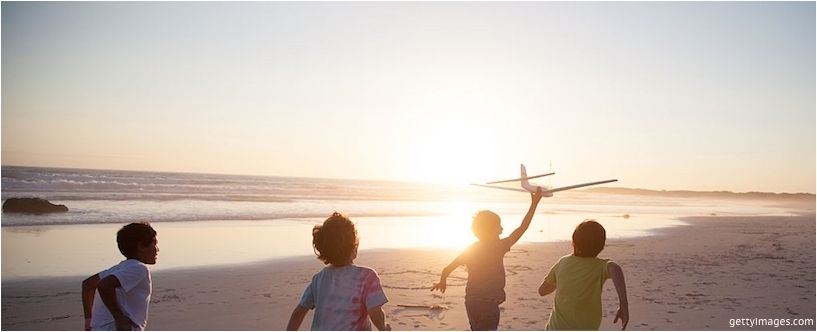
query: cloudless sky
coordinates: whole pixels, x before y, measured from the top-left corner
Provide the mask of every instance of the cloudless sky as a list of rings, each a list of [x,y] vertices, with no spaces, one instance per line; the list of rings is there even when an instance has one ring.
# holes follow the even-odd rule
[[[618,177],[617,186],[656,189],[815,192],[815,3],[581,2],[471,2],[254,2],[234,3],[194,2],[2,2],[2,165],[19,165],[466,183],[517,176],[519,163],[525,163],[531,173],[555,170],[554,186]]]

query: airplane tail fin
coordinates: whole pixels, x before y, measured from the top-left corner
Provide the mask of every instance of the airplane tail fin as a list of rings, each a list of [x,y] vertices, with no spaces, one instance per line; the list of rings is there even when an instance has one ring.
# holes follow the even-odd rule
[[[529,183],[527,175],[526,168],[524,164],[520,164],[520,175],[521,187],[528,191],[533,192],[535,192],[537,188],[536,186],[533,186]]]

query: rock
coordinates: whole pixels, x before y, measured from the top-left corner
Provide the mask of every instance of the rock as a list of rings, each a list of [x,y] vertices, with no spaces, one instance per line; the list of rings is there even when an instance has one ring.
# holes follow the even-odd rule
[[[4,213],[24,213],[39,214],[61,212],[67,212],[68,208],[64,205],[55,205],[44,199],[38,198],[8,198],[3,204],[2,208]]]

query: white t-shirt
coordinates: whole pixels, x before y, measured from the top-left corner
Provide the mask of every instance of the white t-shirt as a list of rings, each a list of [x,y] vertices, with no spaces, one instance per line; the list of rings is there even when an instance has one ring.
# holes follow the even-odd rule
[[[116,276],[121,286],[116,288],[115,292],[117,302],[122,313],[139,326],[133,330],[144,330],[147,322],[148,310],[152,289],[151,275],[147,265],[135,259],[127,259],[108,269],[99,273],[100,280],[110,275]],[[98,292],[96,292],[92,310],[91,330],[116,330],[115,322],[110,312],[101,299]]]
[[[299,304],[302,308],[315,309],[311,330],[371,330],[371,325],[368,318],[368,309],[385,304],[388,301],[381,286],[379,277],[375,271],[367,267],[351,265],[340,267],[327,266],[312,277],[312,281],[305,291]]]

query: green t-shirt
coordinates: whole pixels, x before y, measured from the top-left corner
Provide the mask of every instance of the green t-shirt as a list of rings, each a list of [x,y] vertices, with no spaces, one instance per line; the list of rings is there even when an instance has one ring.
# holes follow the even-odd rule
[[[569,255],[561,258],[551,269],[544,280],[548,283],[556,286],[554,301],[555,305],[546,328],[548,330],[598,330],[602,319],[602,313],[601,294],[604,282],[609,278],[607,266],[610,259],[588,258]]]

